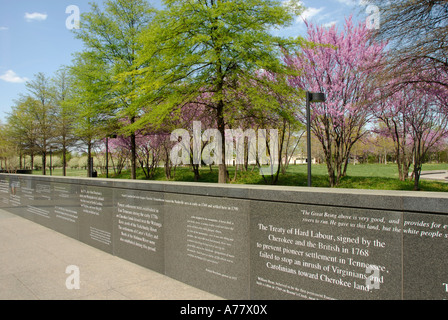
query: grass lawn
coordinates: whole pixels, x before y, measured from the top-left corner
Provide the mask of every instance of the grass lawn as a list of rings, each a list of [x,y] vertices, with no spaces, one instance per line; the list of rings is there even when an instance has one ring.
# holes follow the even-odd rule
[[[390,190],[413,190],[413,181],[399,181],[397,168],[395,164],[361,164],[359,165],[349,165],[347,172],[347,176],[343,178],[338,188],[365,189]],[[290,165],[286,174],[280,174],[277,185],[294,186],[307,186],[307,165]],[[237,171],[237,180],[230,182],[237,184],[251,184],[262,185],[271,184],[271,177],[267,176],[265,181],[256,168],[254,169],[250,168],[247,172]],[[329,187],[326,165],[312,165],[312,182],[314,187]],[[420,186],[422,191],[429,191],[448,192],[448,183],[420,180]],[[213,167],[211,171],[209,167],[202,167],[200,170],[200,182],[218,183],[218,171],[217,167]],[[172,181],[181,181],[194,182],[194,176],[189,167],[178,167],[173,174]],[[448,164],[426,164],[422,167],[424,171],[435,170],[448,170]],[[67,176],[80,177],[87,177],[86,170],[67,169]],[[109,178],[130,179],[130,171],[125,171],[116,177],[110,169]],[[155,176],[152,180],[162,181],[166,181],[163,167],[159,168]],[[57,176],[62,176],[62,169],[59,168],[52,171],[52,175]],[[233,181],[235,170],[234,167],[227,168],[230,176]],[[137,174],[137,179],[144,180],[145,176],[139,168]],[[33,174],[42,174],[42,171],[34,171]],[[105,174],[99,173],[99,177],[105,178]],[[49,175],[49,169],[46,174]]]
[[[86,170],[70,169],[67,168],[66,171],[66,175],[72,177],[87,177],[87,172]],[[63,175],[62,168],[57,168],[53,170],[52,171],[52,175],[57,176],[61,176]],[[33,170],[33,174],[36,175],[42,175],[42,171],[40,170]],[[48,168],[46,174],[48,176],[50,176],[50,172]]]
[[[414,185],[414,181],[399,181],[397,168],[395,164],[363,164],[359,165],[349,165],[347,172],[347,176],[343,178],[338,188],[365,189],[388,190],[413,190]],[[286,174],[280,174],[277,185],[296,186],[307,186],[307,165],[290,165]],[[250,168],[247,172],[238,171],[236,180],[230,182],[237,184],[252,184],[263,185],[270,184],[270,177],[266,177],[266,182],[260,174],[259,176],[258,169]],[[326,165],[312,165],[312,181],[314,187],[329,187]],[[420,180],[420,187],[422,191],[427,191],[448,192],[448,183],[433,181]],[[218,183],[218,171],[217,167],[213,167],[211,171],[209,167],[202,167],[200,170],[200,182]],[[189,167],[178,167],[173,174],[174,176],[171,181],[181,181],[194,182],[194,176]],[[448,164],[426,164],[422,167],[424,171],[435,170],[448,170]],[[77,170],[67,169],[67,176],[86,176],[86,170]],[[152,180],[161,181],[166,181],[163,167],[159,168],[155,176]],[[130,179],[130,172],[126,171],[119,175],[114,176],[113,171],[110,170],[109,178]],[[229,175],[233,180],[235,171],[234,167],[228,167]],[[146,179],[140,168],[137,173],[137,179]],[[55,175],[62,175],[62,169],[57,169],[52,173]],[[105,178],[105,174],[99,174],[99,177]]]

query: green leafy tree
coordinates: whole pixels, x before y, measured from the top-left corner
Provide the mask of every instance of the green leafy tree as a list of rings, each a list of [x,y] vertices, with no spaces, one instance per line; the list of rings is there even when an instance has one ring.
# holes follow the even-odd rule
[[[297,1],[290,1],[287,6],[283,1],[261,0],[235,0],[231,1],[215,0],[198,1],[188,0],[165,0],[165,7],[144,32],[141,38],[143,48],[140,53],[139,64],[144,67],[126,75],[135,78],[139,84],[133,94],[133,98],[139,101],[139,105],[144,107],[143,114],[134,125],[129,127],[133,130],[144,127],[148,124],[162,124],[166,118],[172,117],[174,111],[189,103],[193,103],[208,94],[208,101],[200,100],[214,115],[215,122],[222,139],[222,158],[219,165],[219,183],[227,183],[227,177],[225,161],[225,136],[226,118],[229,119],[234,111],[229,95],[243,85],[248,86],[256,85],[264,91],[270,82],[259,76],[261,70],[278,74],[286,74],[287,70],[278,58],[281,49],[287,50],[298,44],[297,39],[287,39],[272,35],[271,31],[276,28],[288,26],[293,20],[294,16],[302,10]],[[254,100],[261,91],[253,90],[244,90],[251,94],[248,99]],[[265,103],[257,100],[256,105]]]
[[[15,128],[10,127],[9,124],[5,125],[0,122],[0,170],[7,170],[16,169],[11,166],[12,162],[11,160],[17,155],[17,151],[19,151],[21,156],[23,150],[22,148],[22,144],[17,144],[17,141],[22,142],[14,135],[17,131],[14,130]]]
[[[34,155],[38,152],[37,147],[38,133],[37,124],[32,114],[32,110],[38,102],[30,97],[22,97],[16,101],[7,117],[7,123],[4,127],[5,138],[19,147],[20,155],[28,154],[30,157],[30,167],[34,168]]]
[[[100,6],[95,3],[91,4],[91,11],[82,15],[81,29],[75,33],[77,38],[82,40],[85,46],[85,51],[94,53],[94,57],[106,66],[110,72],[111,78],[123,73],[138,70],[140,66],[136,59],[137,53],[141,47],[138,38],[141,32],[149,23],[152,19],[154,10],[145,0],[109,0],[104,2],[104,10],[101,10]],[[114,85],[109,88],[108,100],[109,108],[113,108],[115,118],[125,119],[132,124],[138,115],[138,108],[129,94],[136,89],[136,84],[133,77],[129,77],[120,81],[115,81]],[[130,132],[131,148],[131,178],[136,179],[136,149],[135,132]]]
[[[75,143],[77,139],[73,134],[73,124],[76,114],[74,105],[70,103],[73,91],[71,78],[67,68],[62,68],[55,74],[51,81],[52,86],[51,90],[53,101],[55,108],[55,116],[57,120],[54,124],[56,133],[55,137],[55,141],[60,147],[62,154],[62,162],[63,176],[66,176],[67,156],[68,148]]]
[[[51,142],[55,135],[55,132],[53,124],[55,123],[55,109],[52,103],[50,84],[50,79],[43,73],[36,74],[34,79],[26,83],[26,86],[29,92],[29,96],[33,99],[28,101],[28,111],[33,121],[34,126],[36,129],[36,146],[37,150],[42,156],[42,174],[46,175],[46,157],[50,147]]]
[[[113,115],[108,102],[110,98],[109,94],[111,90],[110,70],[106,64],[93,53],[89,52],[85,52],[77,55],[76,59],[70,69],[70,74],[72,78],[72,88],[73,92],[71,98],[66,101],[66,107],[70,110],[74,110],[73,133],[87,147],[88,161],[92,161],[92,149],[96,141],[102,139],[104,135],[104,129],[107,125],[109,120]],[[89,166],[88,175],[89,177],[92,173]]]

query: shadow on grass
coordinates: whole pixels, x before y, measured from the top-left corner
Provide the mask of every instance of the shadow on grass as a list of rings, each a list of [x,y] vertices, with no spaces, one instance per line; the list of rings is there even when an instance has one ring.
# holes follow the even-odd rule
[[[362,176],[345,176],[341,181],[337,188],[383,190],[397,190],[412,191],[414,187],[414,181],[401,181],[397,178]],[[235,180],[235,170],[231,167],[229,171],[230,184],[267,185],[272,185],[272,176],[267,176],[263,177],[257,170],[238,171]],[[152,179],[147,179],[141,170],[137,170],[137,179],[142,180],[165,181],[190,182],[194,182],[194,174],[190,168],[182,167],[172,171],[172,179],[166,180],[164,168],[159,168]],[[283,186],[298,186],[307,187],[307,173],[294,172],[292,173],[280,174],[276,185]],[[441,182],[420,180],[420,187],[421,191],[448,192],[448,184]],[[218,169],[214,168],[210,169],[207,167],[200,169],[200,179],[196,182],[205,183],[218,183]],[[328,174],[314,174],[312,177],[312,186],[317,187],[330,188]],[[111,178],[125,179],[130,179],[130,173],[127,171],[119,175],[110,175]],[[103,174],[99,177],[105,177]]]
[[[414,181],[409,180],[407,181],[401,181],[398,179],[393,178],[377,177],[366,177],[358,176],[354,177],[346,176],[342,180],[338,188],[364,189],[379,190],[391,190],[414,191]],[[441,182],[420,180],[419,187],[420,185],[420,191],[437,192],[448,192],[448,184]]]

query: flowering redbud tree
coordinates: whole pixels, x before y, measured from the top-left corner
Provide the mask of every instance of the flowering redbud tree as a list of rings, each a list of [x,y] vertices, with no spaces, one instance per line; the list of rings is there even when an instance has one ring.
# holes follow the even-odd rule
[[[339,31],[336,26],[328,28],[307,23],[308,31],[307,40],[317,45],[305,47],[294,55],[286,55],[285,62],[290,66],[294,66],[300,74],[291,78],[290,82],[292,86],[312,92],[323,92],[326,96],[326,102],[313,104],[311,110],[311,124],[312,132],[321,143],[324,153],[329,176],[329,182],[332,187],[338,185],[341,178],[345,176],[351,150],[354,144],[367,132],[366,127],[372,116],[372,105],[367,101],[371,101],[374,91],[370,81],[371,76],[379,71],[376,67],[382,59],[385,45],[371,41],[370,33],[365,24],[354,25],[351,18],[347,18],[343,32]],[[306,111],[304,107],[299,110],[299,115],[305,123]]]
[[[419,83],[405,85],[400,91],[393,92],[385,98],[380,100],[376,113],[380,122],[386,124],[382,134],[389,136],[393,139],[395,147],[400,180],[405,180],[409,178],[408,170],[412,162],[414,166],[412,175],[414,179],[414,189],[419,191],[419,183],[422,166],[430,152],[438,149],[445,143],[448,136],[448,106],[447,102],[448,92],[443,86],[437,86]]]

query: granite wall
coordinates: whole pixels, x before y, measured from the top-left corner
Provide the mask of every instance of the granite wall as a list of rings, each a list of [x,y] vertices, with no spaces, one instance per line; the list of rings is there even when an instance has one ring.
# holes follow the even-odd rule
[[[97,248],[227,299],[395,299],[448,299],[448,195],[441,193],[355,190],[178,183],[148,182],[0,174],[0,208],[45,226]]]

